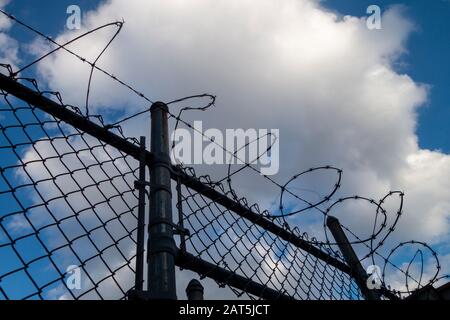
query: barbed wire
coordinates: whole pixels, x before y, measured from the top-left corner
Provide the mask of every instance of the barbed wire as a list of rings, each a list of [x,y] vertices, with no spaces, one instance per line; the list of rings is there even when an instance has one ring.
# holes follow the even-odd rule
[[[28,30],[57,46],[59,51],[59,49],[63,50],[72,55],[81,61],[81,62],[89,64],[92,68],[99,71],[114,81],[125,87],[139,97],[152,104],[154,101],[138,90],[132,86],[111,73],[100,67],[95,63],[90,61],[84,57],[65,47],[67,46],[58,43],[49,36],[45,34],[23,21],[17,18],[11,14],[0,8],[0,13],[1,13],[8,18],[22,26]],[[94,30],[72,40],[72,42],[80,39],[85,36],[102,28],[100,27]],[[117,24],[121,27],[123,25],[123,21],[121,22],[113,22],[110,24]],[[18,75],[13,72],[12,71],[11,76]]]

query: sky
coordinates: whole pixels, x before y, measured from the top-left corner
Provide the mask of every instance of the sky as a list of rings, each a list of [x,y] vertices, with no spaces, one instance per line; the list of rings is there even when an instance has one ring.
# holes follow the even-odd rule
[[[409,74],[418,82],[430,84],[432,88],[427,107],[419,111],[418,133],[420,146],[424,148],[443,150],[448,153],[450,149],[450,138],[448,122],[450,115],[449,97],[450,93],[450,65],[445,57],[450,56],[450,40],[446,30],[450,29],[450,16],[449,1],[443,0],[426,1],[422,0],[414,0],[405,2],[407,16],[415,23],[416,30],[411,36],[408,43],[408,52],[400,70]],[[402,3],[397,1],[366,1],[348,0],[344,1],[334,0],[324,0],[326,6],[343,14],[360,15],[371,4],[377,4],[382,8],[386,8],[394,4]]]
[[[237,1],[230,5],[228,1],[209,2],[197,0],[187,3],[176,1],[131,1],[126,3],[116,0],[106,2],[86,1],[40,1],[39,6],[30,5],[29,1],[15,0],[6,6],[7,10],[61,41],[72,39],[78,33],[65,29],[66,9],[69,4],[79,4],[84,14],[83,31],[111,21],[124,19],[126,23],[120,35],[100,61],[101,66],[143,91],[152,98],[167,101],[191,94],[209,92],[218,95],[217,108],[211,113],[189,114],[190,120],[202,120],[211,128],[280,128],[281,170],[277,177],[281,181],[312,166],[332,164],[344,169],[344,185],[341,196],[356,193],[380,199],[391,190],[405,190],[405,215],[395,235],[387,246],[416,237],[433,245],[443,257],[443,261],[449,261],[450,173],[449,139],[450,93],[450,46],[447,31],[450,26],[450,3],[446,1],[380,1],[288,0],[276,3],[270,0],[259,1],[257,8],[252,1]],[[83,106],[85,85],[89,70],[71,57],[62,53],[50,57],[29,72],[50,88],[62,92],[66,102]],[[102,76],[95,74],[91,101],[93,110],[109,119],[144,109],[148,105]],[[1,31],[9,36],[10,48],[0,53],[16,65],[48,50],[47,46],[17,26],[8,26]],[[258,177],[246,178],[237,179],[238,190],[263,206],[271,209],[274,199],[262,196],[274,191],[258,182]],[[113,34],[109,28],[76,43],[70,47],[92,59]],[[367,208],[344,206],[341,219],[363,234],[367,229]],[[371,4],[379,4],[382,14],[382,30],[369,30],[366,26],[366,7]],[[141,118],[123,126],[129,136],[148,134],[146,119]],[[320,233],[318,222],[298,217],[291,221],[313,234]],[[305,180],[303,187],[323,190],[329,186],[329,178],[315,177]],[[219,175],[219,169],[199,168]]]

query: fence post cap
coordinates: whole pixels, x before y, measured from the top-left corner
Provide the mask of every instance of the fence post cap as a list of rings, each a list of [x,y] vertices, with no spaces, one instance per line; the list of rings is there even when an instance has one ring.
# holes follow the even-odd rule
[[[328,216],[327,219],[326,224],[327,222],[328,227],[329,226],[332,224],[339,223],[339,221],[336,217],[332,216]]]
[[[196,291],[194,290],[202,291],[203,293],[204,289],[202,285],[197,279],[194,279],[190,281],[186,289],[186,292],[191,291]]]
[[[166,103],[159,101],[154,103],[153,103],[150,109],[152,111],[159,109],[163,109],[162,110],[167,112],[168,111],[168,107]]]

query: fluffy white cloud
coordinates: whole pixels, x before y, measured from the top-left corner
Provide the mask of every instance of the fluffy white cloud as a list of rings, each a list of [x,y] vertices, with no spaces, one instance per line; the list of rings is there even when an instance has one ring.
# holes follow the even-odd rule
[[[367,30],[364,18],[342,17],[325,9],[320,2],[311,0],[211,1],[202,0],[182,1],[125,1],[110,0],[85,16],[82,31],[62,33],[57,40],[62,43],[85,31],[115,19],[124,18],[126,22],[124,30],[99,63],[104,68],[139,88],[152,98],[166,101],[194,93],[210,92],[218,95],[217,108],[208,113],[190,114],[191,119],[200,117],[209,128],[279,128],[281,135],[281,171],[278,179],[282,181],[293,174],[315,165],[332,164],[345,170],[343,194],[358,194],[379,199],[390,189],[406,191],[404,215],[395,236],[396,240],[416,239],[437,243],[448,237],[450,209],[450,157],[438,151],[421,150],[418,145],[416,132],[418,108],[426,102],[428,87],[418,83],[395,68],[407,50],[407,39],[415,26],[403,16],[402,7],[392,7],[382,15],[383,30]],[[39,67],[41,74],[53,89],[62,91],[67,103],[83,105],[89,67],[63,52],[46,59]],[[125,110],[127,114],[146,107],[145,103],[97,72],[94,76],[91,104],[98,111]],[[70,46],[75,51],[91,59],[99,53],[113,33],[112,28],[92,35]],[[254,178],[239,180],[238,190],[248,190],[252,197],[267,205],[271,202],[262,200],[264,188]],[[365,222],[359,218],[362,213],[355,210],[342,217],[343,223],[361,230]],[[148,117],[125,127],[129,134],[135,136],[146,134]],[[306,185],[320,191],[325,186],[311,178]],[[41,52],[45,48],[36,44],[35,49]]]

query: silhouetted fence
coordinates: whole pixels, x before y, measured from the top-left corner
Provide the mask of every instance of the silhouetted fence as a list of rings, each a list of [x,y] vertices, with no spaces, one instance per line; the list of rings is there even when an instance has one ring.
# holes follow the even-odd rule
[[[341,299],[361,299],[361,292],[353,278],[351,268],[334,252],[323,245],[306,240],[299,232],[286,229],[284,221],[280,218],[269,218],[259,211],[258,207],[234,200],[224,186],[196,176],[192,169],[169,165],[163,154],[143,151],[136,140],[124,138],[119,127],[105,126],[101,117],[85,117],[75,108],[64,105],[59,95],[40,91],[35,82],[24,79],[20,81],[0,75],[1,96],[3,101],[0,116],[2,162],[0,172],[1,179],[0,252],[2,264],[0,280],[2,298],[125,298],[130,290],[135,288],[136,252],[138,223],[139,189],[146,185],[139,178],[139,160],[144,161],[151,169],[160,164],[174,181],[178,196],[174,197],[179,221],[172,222],[172,213],[164,217],[151,216],[162,208],[158,205],[151,207],[147,225],[170,231],[163,242],[158,232],[150,234],[149,247],[151,253],[157,255],[163,253],[171,256],[178,267],[196,272],[202,277],[213,278],[220,286],[229,286],[239,296],[245,294],[252,298]],[[68,289],[66,279],[72,272],[66,270],[69,265],[79,266],[86,276],[79,291]],[[162,192],[169,196],[163,203],[171,205],[171,186],[164,186],[154,177],[150,187],[150,196]],[[177,245],[165,241],[176,233]],[[31,84],[31,89],[23,85],[24,81]]]

